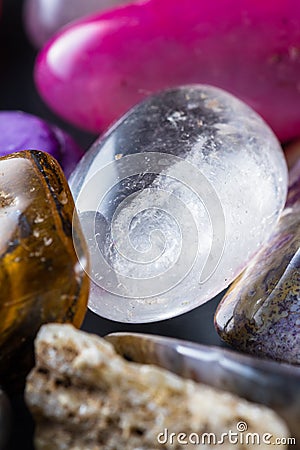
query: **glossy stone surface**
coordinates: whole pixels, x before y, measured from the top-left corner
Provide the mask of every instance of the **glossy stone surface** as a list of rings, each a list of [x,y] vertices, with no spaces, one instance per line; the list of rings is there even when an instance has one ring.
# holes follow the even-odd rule
[[[275,412],[264,406],[251,403],[230,393],[182,378],[161,368],[150,365],[133,364],[116,354],[113,346],[102,338],[75,329],[69,325],[49,324],[42,327],[35,342],[35,366],[27,378],[25,396],[26,402],[36,422],[34,443],[36,450],[160,450],[209,449],[212,445],[181,445],[177,441],[164,444],[156,438],[166,428],[176,434],[182,432],[189,436],[192,432],[200,435],[205,432],[220,436],[229,430],[237,430],[238,421],[245,422],[249,433],[270,433],[274,442],[277,437],[286,438],[289,434],[286,424]],[[238,450],[249,448],[253,450],[266,450],[270,448],[265,441],[247,447],[239,440],[234,447]],[[223,445],[215,447],[233,450],[232,442],[224,441]],[[285,441],[277,449],[287,449]]]
[[[283,361],[294,364],[300,364],[300,159],[290,173],[290,184],[286,206],[281,216],[280,220],[267,244],[250,263],[245,271],[232,286],[221,302],[216,313],[215,320],[217,331],[223,339],[237,349],[261,356]]]
[[[72,21],[97,11],[109,9],[126,3],[130,0],[50,0],[26,0],[24,8],[24,16],[25,26],[29,37],[36,47],[41,47],[62,27]]]
[[[133,109],[87,152],[70,178],[70,185],[91,256],[91,275],[92,280],[89,307],[101,316],[124,322],[150,322],[174,316],[192,309],[209,300],[226,287],[243,269],[249,260],[267,238],[276,222],[285,202],[287,185],[287,172],[283,153],[273,133],[253,111],[234,97],[216,88],[197,85],[166,91],[150,98]]]
[[[134,105],[151,93],[163,89],[189,83],[207,83],[227,90],[247,103],[263,116],[281,140],[287,140],[299,135],[300,119],[300,93],[299,89],[300,53],[300,3],[296,0],[287,2],[267,0],[262,3],[249,0],[241,2],[235,0],[207,2],[203,0],[174,1],[170,0],[142,1],[83,20],[65,30],[46,46],[38,58],[35,77],[40,93],[50,107],[64,118],[80,127],[93,131],[102,131]]]
[[[8,439],[11,431],[11,408],[10,403],[7,397],[4,392],[0,389],[0,450],[6,450],[7,448]]]
[[[67,176],[71,173],[77,163],[82,156],[83,152],[69,135],[57,127],[49,124],[43,120],[30,114],[19,111],[0,111],[0,156],[4,156],[17,151],[34,149],[48,152],[58,160]]]
[[[73,230],[73,236],[77,244],[77,250],[80,263],[75,252],[72,235],[72,223],[74,204],[67,182],[57,162],[49,154],[35,151],[27,151],[12,154],[0,159],[0,217],[1,225],[0,248],[1,252],[0,267],[0,384],[14,388],[18,383],[24,381],[24,376],[33,362],[32,342],[41,324],[48,322],[70,322],[80,326],[85,314],[89,288],[89,280],[83,268],[87,269],[87,253],[83,236],[75,218]]]
[[[172,371],[181,376],[230,392],[254,402],[266,405],[273,409],[284,419],[288,426],[292,436],[296,438],[298,444],[295,448],[299,449],[300,437],[299,423],[300,419],[300,368],[271,361],[267,361],[218,347],[206,346],[194,343],[160,336],[129,333],[114,333],[106,337],[114,346],[119,353],[133,361],[140,363],[155,364]]]

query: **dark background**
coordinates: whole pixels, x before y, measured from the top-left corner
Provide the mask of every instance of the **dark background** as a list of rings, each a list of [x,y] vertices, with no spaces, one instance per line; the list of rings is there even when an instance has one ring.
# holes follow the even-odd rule
[[[0,22],[0,110],[20,110],[37,115],[61,127],[70,133],[84,149],[88,149],[97,136],[90,135],[72,127],[61,120],[49,110],[40,98],[35,88],[32,75],[34,62],[37,53],[26,37],[22,22],[22,0],[2,0],[2,12]],[[117,323],[101,318],[89,311],[83,324],[83,329],[101,335],[116,331],[129,331],[160,334],[213,345],[222,345],[213,325],[213,315],[221,295],[217,298],[191,312],[178,317],[157,323],[138,325],[130,325]],[[33,424],[20,396],[12,398],[13,413],[12,437],[9,449],[18,450],[33,450],[32,441]]]

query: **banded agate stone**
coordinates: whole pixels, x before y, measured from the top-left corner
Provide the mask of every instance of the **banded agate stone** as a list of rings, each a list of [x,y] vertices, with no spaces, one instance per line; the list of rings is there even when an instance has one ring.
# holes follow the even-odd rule
[[[35,72],[35,78],[39,92],[50,107],[65,119],[78,126],[93,132],[101,132],[149,94],[168,88],[184,84],[199,83],[209,84],[225,89],[247,103],[266,120],[281,141],[286,141],[299,136],[300,120],[300,96],[299,83],[300,61],[300,4],[298,0],[283,1],[223,0],[208,1],[204,0],[148,0],[132,2],[127,5],[77,21],[66,28],[47,44],[38,57]],[[43,0],[49,4],[54,1]]]
[[[0,111],[0,156],[4,156],[17,151],[24,150],[42,150],[49,153],[59,161],[67,177],[73,171],[77,163],[82,156],[83,152],[71,137],[65,132],[59,128],[50,124],[38,117],[21,111]]]
[[[280,220],[268,242],[250,263],[245,271],[232,286],[219,305],[215,317],[216,328],[222,339],[237,349],[256,355],[294,364],[300,364],[300,159],[290,172],[290,183],[287,201],[285,208],[281,215]]]
[[[116,351],[131,361],[146,364],[154,364],[174,372],[179,375],[235,394],[255,403],[263,404],[275,410],[285,421],[293,437],[300,443],[300,367],[266,360],[219,347],[202,345],[197,343],[162,336],[123,332],[110,334],[105,337],[108,341],[112,343]]]
[[[63,26],[74,20],[97,11],[99,12],[106,9],[110,9],[121,4],[126,4],[129,0],[45,0],[26,0],[24,8],[24,16],[25,26],[29,37],[36,47],[41,47]]]
[[[24,375],[33,363],[33,340],[41,324],[48,322],[69,322],[79,327],[85,315],[89,288],[89,280],[84,270],[87,269],[87,252],[83,236],[75,216],[72,235],[72,223],[74,208],[74,203],[68,185],[61,169],[56,160],[46,153],[35,151],[26,151],[13,154],[0,158],[0,222],[1,226],[0,245],[0,374],[0,384],[13,389],[18,383],[24,381]],[[76,244],[77,255],[74,248],[73,239]]]
[[[287,186],[287,170],[282,150],[272,131],[254,111],[231,95],[217,88],[200,85],[191,85],[165,91],[149,98],[135,107],[87,152],[70,178],[70,185],[91,256],[91,289],[88,306],[102,317],[125,322],[147,322],[165,319],[188,311],[210,300],[234,280],[265,241],[274,227],[285,202]]]

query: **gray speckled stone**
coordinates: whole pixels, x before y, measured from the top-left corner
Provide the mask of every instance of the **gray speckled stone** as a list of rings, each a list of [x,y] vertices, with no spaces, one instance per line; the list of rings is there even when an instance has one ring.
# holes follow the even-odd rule
[[[286,206],[274,231],[266,245],[251,262],[243,274],[232,286],[221,302],[215,316],[215,323],[218,332],[223,339],[237,349],[257,355],[295,364],[300,364],[300,159],[290,172],[290,184]]]

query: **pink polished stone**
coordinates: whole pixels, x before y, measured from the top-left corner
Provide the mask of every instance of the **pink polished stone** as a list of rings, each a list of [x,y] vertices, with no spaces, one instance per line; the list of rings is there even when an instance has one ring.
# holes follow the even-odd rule
[[[203,0],[145,0],[94,16],[70,26],[47,45],[38,58],[35,71],[36,83],[43,98],[61,116],[80,127],[96,132],[100,132],[148,94],[170,86],[192,83],[206,83],[218,86],[234,94],[247,103],[263,116],[282,141],[300,135],[300,2],[296,0],[263,0],[218,0],[207,2]]]
[[[37,48],[41,47],[63,26],[74,20],[95,12],[109,9],[124,3],[128,3],[129,0],[26,0],[24,8],[24,20],[27,33],[30,39]]]

